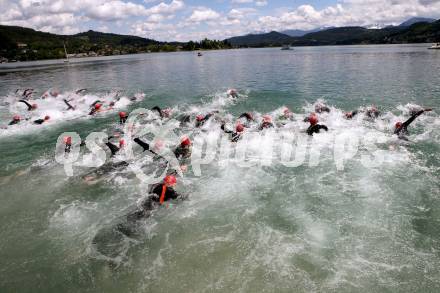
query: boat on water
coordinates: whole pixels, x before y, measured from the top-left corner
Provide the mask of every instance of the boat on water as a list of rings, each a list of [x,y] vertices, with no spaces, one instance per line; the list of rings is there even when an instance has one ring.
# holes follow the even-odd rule
[[[440,43],[437,43],[428,48],[429,49],[440,49]]]
[[[288,45],[283,45],[281,49],[282,50],[292,50],[292,48]]]

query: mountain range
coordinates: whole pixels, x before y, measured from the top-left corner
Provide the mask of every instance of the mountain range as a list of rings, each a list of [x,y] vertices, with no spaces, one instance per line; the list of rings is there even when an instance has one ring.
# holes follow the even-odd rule
[[[150,52],[166,52],[182,50],[190,51],[195,50],[223,49],[247,47],[272,47],[285,45],[298,46],[373,44],[424,43],[440,42],[440,20],[424,18],[412,18],[397,26],[389,26],[379,29],[374,29],[362,27],[344,27],[320,28],[309,31],[295,30],[285,30],[281,32],[272,31],[267,33],[257,33],[234,37],[222,41],[210,40],[206,39],[199,42],[161,42],[151,39],[134,36],[97,32],[92,30],[74,35],[60,35],[37,31],[29,28],[0,25],[0,61],[13,60],[25,61],[30,60],[65,58],[64,46],[66,46],[67,52],[76,57],[127,54]]]
[[[290,30],[282,33],[274,31],[260,34],[251,34],[225,39],[234,47],[266,47],[287,45],[296,46],[340,45],[371,44],[388,44],[411,43],[428,43],[440,41],[440,20],[420,18],[413,18],[397,26],[390,26],[380,29],[370,29],[363,27],[343,27],[320,29],[310,32]]]

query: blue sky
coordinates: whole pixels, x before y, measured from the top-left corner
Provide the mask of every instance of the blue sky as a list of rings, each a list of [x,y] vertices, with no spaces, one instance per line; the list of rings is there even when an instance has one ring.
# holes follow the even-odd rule
[[[298,29],[307,30],[319,27],[342,26],[358,26],[379,27],[392,24],[398,24],[407,19],[416,16],[440,18],[440,0],[326,0],[322,1],[276,0],[216,0],[210,1],[190,0],[42,0],[0,0],[2,11],[0,15],[0,24],[24,26],[55,33],[72,34],[91,29],[99,31],[136,35],[163,41],[176,41],[199,40],[203,38],[220,39],[255,32],[262,32],[274,30]]]

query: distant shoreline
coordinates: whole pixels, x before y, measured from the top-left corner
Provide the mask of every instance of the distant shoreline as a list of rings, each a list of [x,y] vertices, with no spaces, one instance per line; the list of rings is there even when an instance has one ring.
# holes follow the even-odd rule
[[[100,56],[90,57],[78,57],[70,58],[68,63],[65,58],[53,59],[43,59],[39,60],[23,61],[0,63],[0,72],[4,72],[16,69],[33,68],[43,68],[48,66],[61,65],[67,66],[73,64],[89,63],[103,61],[103,62],[121,59],[130,59],[136,56],[155,54],[185,53],[192,54],[197,58],[204,58],[202,57],[197,57],[197,52],[204,52],[229,51],[251,49],[281,49],[281,46],[268,46],[264,47],[247,47],[224,49],[201,50],[189,51],[158,52],[142,53],[138,53],[119,55]],[[339,45],[327,45],[305,46],[291,46],[293,52],[297,48],[340,47],[355,47],[390,46],[409,46],[413,45],[418,46],[427,45],[426,49],[433,43],[403,43],[399,44],[361,44]]]

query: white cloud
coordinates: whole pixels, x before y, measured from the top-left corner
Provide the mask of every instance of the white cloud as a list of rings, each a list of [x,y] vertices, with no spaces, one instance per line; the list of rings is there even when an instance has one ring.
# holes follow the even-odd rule
[[[174,0],[169,4],[167,4],[163,2],[155,6],[154,6],[147,10],[148,13],[155,14],[172,14],[184,8],[184,2],[179,0]]]
[[[117,1],[112,1],[103,3],[99,5],[94,5],[84,13],[89,17],[93,19],[106,20],[106,21],[117,20],[126,18],[130,16],[136,16],[147,15],[148,13],[144,6],[136,4],[129,2],[124,2],[115,0]]]
[[[371,0],[367,1],[361,0],[345,0],[335,5],[329,6],[320,10],[316,10],[312,5],[302,5],[291,11],[283,12],[275,16],[263,16],[258,19],[260,27],[264,30],[280,30],[289,28],[302,29],[308,29],[326,26],[363,26],[380,23],[383,24],[397,24],[411,17],[418,16],[439,16],[440,12],[440,2],[433,3],[428,6],[423,5],[417,0]]]
[[[228,19],[233,20],[237,19],[239,20],[249,16],[257,13],[257,10],[253,8],[234,8],[229,11],[228,16],[227,14]]]
[[[257,0],[256,2],[255,0],[255,5],[261,7],[268,5],[268,1],[264,0]]]
[[[187,21],[190,23],[197,23],[216,20],[220,18],[220,14],[209,8],[204,7],[200,8],[196,8],[188,19]]]
[[[186,40],[197,37],[210,37],[221,38],[258,31],[263,31],[293,29],[308,29],[327,26],[365,26],[375,24],[383,25],[397,24],[411,17],[418,16],[440,18],[440,0],[337,0],[335,4],[319,9],[312,5],[306,4],[297,7],[289,0],[291,8],[270,7],[271,13],[263,15],[261,10],[254,9],[261,6],[270,5],[275,6],[274,2],[266,0],[218,0],[219,5],[224,5],[223,9],[216,11],[208,4],[204,7],[186,7],[184,0],[94,0],[91,4],[91,0],[0,0],[2,11],[0,18],[0,24],[25,26],[40,30],[58,33],[72,33],[80,30],[97,29],[107,27],[109,32],[113,30],[133,33],[141,36],[156,37],[162,40]],[[240,4],[252,4],[255,8],[241,7]],[[232,8],[228,11],[223,10],[232,4]]]

